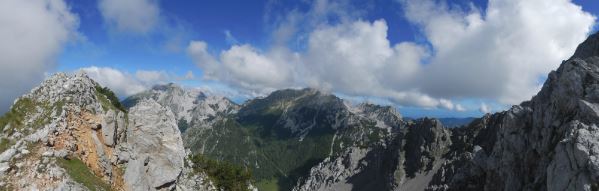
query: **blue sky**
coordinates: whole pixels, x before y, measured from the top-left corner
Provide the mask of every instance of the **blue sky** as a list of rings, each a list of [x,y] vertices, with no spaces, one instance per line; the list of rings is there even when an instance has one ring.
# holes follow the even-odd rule
[[[403,115],[413,117],[429,116],[438,117],[457,117],[480,116],[485,112],[500,111],[533,95],[548,72],[558,66],[591,31],[596,31],[596,16],[599,12],[599,2],[588,0],[566,1],[562,0],[521,2],[512,0],[455,0],[451,1],[375,0],[341,1],[314,0],[292,1],[260,0],[256,1],[230,0],[211,1],[161,0],[64,0],[65,8],[51,6],[42,12],[67,14],[77,20],[69,23],[59,20],[70,35],[53,48],[55,54],[43,54],[46,61],[56,63],[42,66],[45,75],[55,72],[70,72],[83,69],[102,84],[111,87],[122,97],[135,93],[156,83],[175,82],[191,88],[196,87],[218,94],[229,96],[240,102],[248,98],[264,95],[275,89],[313,87],[336,93],[346,99],[358,102],[367,101],[397,106]],[[554,56],[536,61],[528,58],[546,54]],[[16,2],[6,6],[30,6]],[[497,15],[489,15],[488,9],[497,10]],[[522,59],[525,66],[512,64]],[[483,46],[491,42],[501,47]],[[13,93],[1,96],[14,99]],[[544,47],[555,47],[550,50],[538,50]],[[547,15],[555,16],[554,20],[546,19]],[[535,35],[543,31],[550,34]],[[531,44],[522,48],[518,44]],[[14,91],[25,92],[23,88]]]

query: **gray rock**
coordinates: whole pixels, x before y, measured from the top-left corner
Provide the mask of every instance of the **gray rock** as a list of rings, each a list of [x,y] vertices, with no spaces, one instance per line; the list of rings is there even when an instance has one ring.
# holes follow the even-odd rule
[[[3,162],[1,163],[0,164],[0,175],[4,175],[4,173],[6,173],[10,168],[9,163],[7,162]]]
[[[107,146],[114,146],[116,139],[117,123],[115,111],[111,110],[109,110],[105,113],[103,118],[102,129],[101,129],[104,142]]]
[[[182,171],[184,158],[186,155],[180,133],[177,127],[174,115],[170,110],[163,107],[153,100],[143,99],[137,105],[130,109],[127,136],[127,140],[130,150],[131,158],[128,163],[125,172],[125,184],[128,190],[154,190],[173,187]]]
[[[17,150],[14,148],[10,148],[6,150],[1,154],[0,155],[0,162],[6,162],[10,160],[16,153],[17,155]]]

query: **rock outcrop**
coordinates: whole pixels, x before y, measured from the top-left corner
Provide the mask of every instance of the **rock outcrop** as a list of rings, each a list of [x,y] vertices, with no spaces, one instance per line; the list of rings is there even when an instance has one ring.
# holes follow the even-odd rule
[[[129,159],[124,174],[124,179],[127,190],[151,190],[163,188],[169,190],[174,187],[177,180],[181,174],[184,166],[184,160],[186,155],[180,133],[176,124],[174,114],[169,110],[163,107],[153,100],[142,100],[129,110],[129,128],[127,130],[127,142]]]
[[[105,95],[98,91],[99,85],[82,72],[72,75],[59,73],[50,77],[38,87],[33,89],[30,93],[17,99],[9,112],[0,119],[0,144],[0,189],[11,190],[174,190],[215,190],[211,183],[203,173],[193,171],[183,162],[187,156],[174,114],[168,109],[151,100],[144,100],[127,111],[119,110]]]

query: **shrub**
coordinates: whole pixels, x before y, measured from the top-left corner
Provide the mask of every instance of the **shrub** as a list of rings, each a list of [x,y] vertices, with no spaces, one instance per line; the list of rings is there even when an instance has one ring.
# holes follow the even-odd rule
[[[203,172],[207,174],[212,182],[216,185],[215,186],[221,190],[232,191],[248,191],[248,184],[252,178],[251,173],[249,169],[234,165],[230,163],[223,161],[219,161],[207,158],[203,156],[198,154],[191,157],[193,164],[192,168],[197,172]]]
[[[118,109],[124,112],[126,111],[125,107],[121,104],[118,98],[113,91],[112,92],[109,88],[105,87],[96,86],[96,92],[100,94],[105,96],[105,98],[109,100],[110,105],[114,106],[114,108]],[[102,100],[102,96],[98,96],[103,105],[103,107],[107,107],[108,105],[106,102],[106,100]]]

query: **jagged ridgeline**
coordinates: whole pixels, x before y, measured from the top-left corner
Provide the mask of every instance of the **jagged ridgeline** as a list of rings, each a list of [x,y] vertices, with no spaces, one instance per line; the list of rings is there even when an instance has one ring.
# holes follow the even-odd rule
[[[259,189],[268,190],[291,190],[297,181],[308,175],[311,168],[331,156],[337,156],[347,147],[355,147],[367,148],[383,144],[392,132],[399,129],[404,125],[400,115],[393,108],[366,104],[355,107],[350,106],[337,97],[311,89],[276,91],[266,97],[251,100],[242,105],[238,105],[223,97],[207,96],[199,91],[187,90],[173,84],[154,86],[151,90],[130,97],[124,101],[125,106],[134,105],[137,100],[146,99],[153,99],[172,110],[179,121],[179,127],[182,131],[186,148],[190,148],[193,153],[202,155],[215,160],[226,161],[251,169],[254,178]]]

